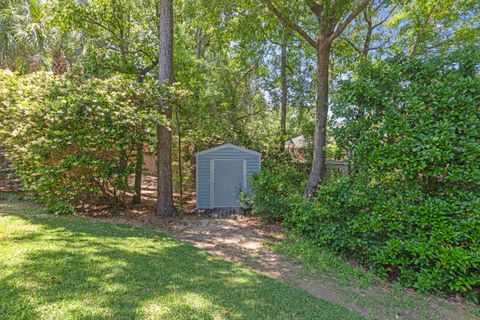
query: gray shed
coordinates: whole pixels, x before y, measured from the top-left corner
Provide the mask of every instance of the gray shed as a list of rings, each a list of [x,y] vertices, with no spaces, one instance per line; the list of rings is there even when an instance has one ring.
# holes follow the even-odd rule
[[[259,171],[261,164],[261,153],[251,150],[230,144],[226,144],[196,153],[196,189],[197,209],[231,208],[240,207],[239,195],[241,190],[248,190],[248,177]]]

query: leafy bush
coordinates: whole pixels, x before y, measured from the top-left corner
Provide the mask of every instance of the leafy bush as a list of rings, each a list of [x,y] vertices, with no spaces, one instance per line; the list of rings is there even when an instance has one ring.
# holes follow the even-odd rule
[[[295,231],[317,243],[357,259],[385,276],[396,278],[405,284],[421,291],[438,290],[449,292],[464,292],[473,297],[477,294],[480,282],[480,232],[480,216],[479,212],[480,204],[478,193],[470,192],[463,192],[426,195],[420,190],[412,190],[409,186],[397,187],[393,191],[391,185],[379,184],[368,185],[366,180],[354,181],[347,179],[341,179],[321,186],[315,200],[317,207],[313,210],[306,211],[300,216],[295,217],[293,226]]]
[[[336,122],[335,135],[342,151],[351,155],[351,177],[327,182],[320,187],[314,203],[298,205],[286,223],[297,233],[320,244],[356,258],[384,275],[399,279],[404,284],[422,291],[440,290],[447,292],[461,292],[478,299],[480,288],[480,104],[479,50],[466,50],[426,60],[384,61],[360,65],[353,78],[341,84],[334,111]]]
[[[263,217],[270,220],[281,220],[292,212],[293,206],[297,204],[296,199],[301,198],[301,193],[303,190],[303,183],[305,179],[304,175],[297,170],[294,164],[280,163],[272,163],[264,162],[264,167],[261,172],[251,177],[250,184],[252,190],[251,197],[245,200],[252,208],[252,213]]]
[[[47,73],[37,73],[21,77],[8,72],[0,71],[0,87],[2,99],[0,103],[0,135],[2,143],[20,178],[24,189],[37,195],[52,211],[65,213],[73,211],[74,207],[85,201],[101,198],[107,199],[113,204],[118,203],[117,189],[126,189],[126,177],[133,171],[131,155],[141,130],[147,130],[164,120],[158,114],[155,107],[158,96],[157,86],[152,82],[141,83],[117,75],[108,79],[85,79],[70,77],[57,77]]]
[[[305,241],[305,239],[292,239],[288,238],[281,242],[266,243],[271,247],[278,252],[297,259],[310,269],[319,271],[323,274],[338,280],[345,285],[350,285],[354,284],[362,288],[366,288],[379,283],[381,279],[377,275],[358,266],[353,265],[334,252],[323,247],[312,241]]]

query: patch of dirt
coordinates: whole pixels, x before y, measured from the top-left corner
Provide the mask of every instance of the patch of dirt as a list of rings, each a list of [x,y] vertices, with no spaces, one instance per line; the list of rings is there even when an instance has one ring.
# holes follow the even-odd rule
[[[273,239],[282,239],[283,235],[278,228],[268,227],[262,229],[257,227],[259,220],[255,218],[237,216],[229,219],[219,219],[205,218],[195,219],[189,218],[180,220],[178,224],[174,225],[172,235],[201,249],[206,250],[215,255],[229,261],[240,263],[260,272],[276,278],[281,279],[294,286],[309,292],[315,296],[320,298],[346,307],[362,314],[369,314],[367,310],[346,300],[333,284],[323,282],[313,281],[306,270],[301,266],[265,247],[263,242]]]

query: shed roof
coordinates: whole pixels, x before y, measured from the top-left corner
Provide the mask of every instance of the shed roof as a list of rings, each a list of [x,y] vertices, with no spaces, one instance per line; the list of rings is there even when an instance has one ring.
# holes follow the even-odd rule
[[[194,155],[197,156],[198,156],[206,154],[226,148],[231,148],[247,153],[258,156],[261,156],[261,153],[258,152],[253,150],[248,149],[241,147],[228,143],[216,147],[199,152]]]

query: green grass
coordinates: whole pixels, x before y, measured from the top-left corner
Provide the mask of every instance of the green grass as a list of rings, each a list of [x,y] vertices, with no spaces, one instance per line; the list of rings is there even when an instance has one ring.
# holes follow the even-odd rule
[[[360,288],[365,288],[383,282],[379,277],[363,268],[354,266],[330,251],[316,245],[307,242],[288,239],[284,240],[286,241],[268,244],[275,252],[292,257],[299,261],[308,268],[319,272],[330,277],[335,277],[341,285],[354,285]]]
[[[241,266],[218,259],[205,252],[149,229],[98,222],[89,219],[34,215],[36,209],[21,203],[0,202],[0,319],[213,319],[361,319],[362,317],[336,305],[323,301],[274,279],[261,275]]]
[[[25,200],[28,196],[25,195],[20,193],[10,192],[0,192],[0,200],[11,201],[9,202]]]

